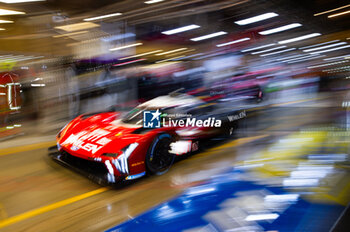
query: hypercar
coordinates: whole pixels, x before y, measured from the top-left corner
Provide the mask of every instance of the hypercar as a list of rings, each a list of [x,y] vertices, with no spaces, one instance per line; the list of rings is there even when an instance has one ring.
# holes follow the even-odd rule
[[[227,110],[232,107],[219,106],[213,102],[206,102],[198,98],[184,94],[172,94],[161,96],[141,104],[126,114],[119,112],[107,112],[86,114],[79,116],[66,125],[57,135],[57,146],[49,148],[49,156],[60,163],[82,173],[101,184],[113,184],[136,179],[149,174],[163,174],[171,167],[176,157],[195,152],[206,139],[230,136],[237,127],[239,121],[246,117],[245,110]],[[146,120],[152,120],[146,124],[145,119],[147,113],[152,115]]]

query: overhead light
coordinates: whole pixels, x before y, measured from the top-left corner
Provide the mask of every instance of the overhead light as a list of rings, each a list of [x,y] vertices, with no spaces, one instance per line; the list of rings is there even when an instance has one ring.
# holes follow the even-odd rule
[[[87,18],[83,20],[85,21],[92,21],[102,19],[113,17],[122,15],[122,13],[113,13],[111,14],[110,14],[99,16],[94,17],[90,18]]]
[[[194,68],[190,69],[187,69],[183,71],[179,71],[173,74],[176,77],[178,77],[190,75],[195,73],[202,72],[206,70],[205,68],[201,66],[201,67]]]
[[[173,53],[171,53],[172,56],[181,54],[188,53],[195,51],[197,50],[195,49],[188,49],[190,50],[185,50]],[[166,55],[166,57],[169,57],[171,55]]]
[[[291,24],[290,24],[283,26],[272,29],[267,30],[259,32],[259,34],[263,35],[267,35],[275,33],[284,31],[298,27],[302,26],[302,24],[298,23],[293,23]]]
[[[1,31],[7,30],[4,28],[0,28],[0,32]]]
[[[108,50],[113,51],[120,50],[132,47],[143,45],[142,43],[134,43],[136,44],[132,44],[123,46],[110,49]]]
[[[43,84],[31,84],[31,87],[44,87],[47,85]]]
[[[14,21],[6,20],[0,20],[0,23],[14,23]]]
[[[180,49],[169,50],[171,51],[163,52],[155,55],[157,56],[166,55],[167,54],[174,53],[180,51],[187,50],[187,48],[178,48]]]
[[[256,16],[242,20],[236,21],[235,23],[239,25],[245,25],[253,23],[264,20],[274,17],[278,16],[278,14],[271,12],[270,13],[266,13],[261,15]]]
[[[275,52],[264,54],[259,56],[261,56],[261,57],[273,55],[286,52],[291,51],[297,49],[295,48],[289,48],[291,49],[287,49]]]
[[[275,60],[277,61],[288,60],[288,59],[300,57],[304,57],[306,55],[304,54],[299,54],[295,55],[286,57],[279,58]]]
[[[350,13],[350,9],[349,11],[346,11],[335,14],[329,15],[328,18],[331,18],[343,15],[348,14]]]
[[[160,52],[164,51],[162,50],[154,50],[156,51],[152,51],[148,52],[135,55],[126,57],[124,57],[118,60],[124,60],[132,58],[141,57],[139,56],[144,56]]]
[[[9,55],[1,55],[0,58],[3,58],[1,59],[6,58],[17,57],[11,54]],[[23,56],[23,55],[22,54],[22,56]]]
[[[46,1],[44,0],[0,0],[0,2],[7,3],[7,4],[18,3],[34,2],[41,1]]]
[[[158,64],[157,63],[148,65],[144,68],[150,69],[161,68],[165,68],[163,67],[169,66],[180,63],[182,61],[173,61],[169,62],[165,62]]]
[[[310,48],[322,45],[326,45],[327,44],[337,42],[341,40],[332,40],[334,41],[323,42],[325,43],[320,43],[312,45],[299,48],[300,49],[302,49],[300,50]]]
[[[174,60],[180,60],[184,59],[191,58],[202,55],[204,55],[204,53],[196,53],[198,54],[194,54],[187,56],[181,57]]]
[[[138,62],[146,60],[147,59],[136,59],[138,60],[134,60],[126,62],[113,65],[114,66],[121,66],[129,64]]]
[[[323,59],[325,61],[333,60],[340,59],[346,59],[346,57],[350,57],[350,54],[349,54],[347,55],[346,55],[334,57]]]
[[[350,47],[350,45],[345,45],[347,46],[343,46],[334,48],[321,51],[313,52],[309,53],[312,54],[318,54],[323,53],[330,52],[343,49],[348,48]]]
[[[256,52],[251,53],[252,55],[261,54],[262,53],[271,51],[276,50],[287,47],[288,46],[281,46],[277,47],[269,49]]]
[[[10,60],[20,62],[18,61],[23,61],[28,60],[42,58],[40,57],[27,56],[21,55],[4,55],[6,56],[1,56],[0,59],[3,60]]]
[[[245,52],[257,50],[264,48],[269,47],[276,45],[275,43],[271,43],[271,44],[264,45],[248,49],[242,50],[241,51],[241,52]]]
[[[211,57],[213,57],[224,54],[224,52],[213,52],[215,53],[208,54],[208,53],[202,56],[197,58],[193,58],[193,60],[197,60],[204,59]]]
[[[286,56],[284,59],[276,59],[276,61],[285,62],[293,61],[296,60],[308,58],[309,57],[314,55],[306,55],[308,56],[303,56],[299,57],[293,56],[290,57],[291,58],[290,60],[288,56],[287,58]]]
[[[309,52],[319,50],[325,49],[341,45],[348,44],[345,42],[340,42],[338,43],[337,43],[329,45],[319,47],[308,49],[302,51],[304,52]]]
[[[319,33],[311,33],[313,34],[309,34],[302,36],[296,37],[294,38],[281,41],[277,42],[280,44],[285,44],[298,41],[307,39],[311,38],[322,35]]]
[[[133,33],[124,33],[126,34],[121,34],[109,36],[107,37],[101,38],[101,40],[105,42],[109,42],[117,40],[124,39],[132,37],[135,37],[135,34]]]
[[[250,38],[246,37],[248,38],[244,38],[232,41],[229,42],[216,45],[218,47],[226,46],[229,45],[242,42],[245,41],[250,40]]]
[[[183,55],[181,56],[179,56],[167,59],[161,60],[154,63],[160,63],[173,60],[181,58],[186,56]]]
[[[147,1],[143,3],[150,4],[161,2],[165,0],[149,0],[151,1]]]
[[[78,23],[72,24],[61,26],[53,27],[56,29],[58,29],[70,32],[73,31],[88,29],[93,28],[99,27],[99,25],[94,23],[88,22],[84,22],[82,23]]]
[[[200,27],[200,26],[194,24],[190,25],[181,27],[166,31],[162,32],[162,34],[170,35],[183,32],[195,29]]]
[[[335,65],[348,62],[349,61],[338,61],[340,62],[335,62],[329,63],[318,65],[307,67],[309,69],[317,68],[322,67]]]
[[[337,72],[345,72],[345,71],[349,72],[350,71],[350,67],[348,64],[347,66],[343,66],[335,68],[328,69],[324,70],[321,71],[324,72],[334,72],[332,73]]]
[[[286,58],[283,60],[280,59],[280,61],[284,62],[288,62],[296,60],[308,58],[317,56],[318,54],[316,55],[303,55],[300,57],[292,56],[286,59]]]
[[[333,9],[318,13],[314,14],[314,16],[316,16],[332,12],[342,9],[349,7],[350,7],[350,5],[347,5]]]
[[[79,31],[77,32],[68,33],[57,35],[51,37],[55,38],[59,38],[67,36],[72,36],[86,33],[89,31]]]
[[[301,59],[290,61],[285,61],[290,64],[292,63],[296,63],[305,61],[315,59],[316,59],[326,56],[324,55],[320,55],[318,56],[314,56],[303,59]]]
[[[227,32],[221,31],[219,32],[218,32],[202,36],[190,39],[190,40],[195,41],[199,41],[215,37],[227,34]]]
[[[16,11],[12,10],[0,9],[0,15],[14,15],[25,14],[25,12]]]

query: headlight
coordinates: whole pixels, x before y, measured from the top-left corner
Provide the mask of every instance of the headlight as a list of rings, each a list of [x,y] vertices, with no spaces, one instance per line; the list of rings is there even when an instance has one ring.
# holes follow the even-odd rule
[[[111,157],[117,157],[117,158],[112,160],[112,162],[115,166],[118,171],[123,174],[129,174],[128,163],[128,159],[129,157],[139,144],[137,143],[133,143],[121,149],[121,154],[119,153],[105,153],[104,156]]]

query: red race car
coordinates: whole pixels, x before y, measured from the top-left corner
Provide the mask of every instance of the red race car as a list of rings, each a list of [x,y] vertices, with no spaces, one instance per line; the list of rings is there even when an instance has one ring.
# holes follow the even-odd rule
[[[125,115],[118,112],[109,112],[81,115],[70,122],[57,134],[57,146],[49,148],[49,156],[60,163],[81,172],[101,184],[111,184],[142,177],[147,174],[162,174],[170,168],[177,155],[181,155],[198,150],[199,142],[205,139],[227,135],[231,135],[237,126],[238,122],[246,116],[244,110],[233,110],[229,111],[224,107],[220,107],[214,103],[205,102],[195,97],[183,94],[161,96],[140,105]]]

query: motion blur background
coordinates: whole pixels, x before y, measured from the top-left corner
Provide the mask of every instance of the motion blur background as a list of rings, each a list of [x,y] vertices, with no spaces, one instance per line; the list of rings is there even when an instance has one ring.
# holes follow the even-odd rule
[[[350,6],[348,1],[314,0],[117,0],[0,0],[0,210],[0,228],[16,231],[47,231],[53,223],[59,231],[102,231],[125,221],[183,192],[189,187],[207,180],[229,168],[246,170],[237,180],[256,181],[265,185],[258,194],[262,201],[269,199],[268,187],[279,187],[294,194],[288,198],[282,209],[273,204],[263,210],[276,213],[264,219],[241,220],[242,214],[252,215],[251,200],[260,207],[256,191],[247,192],[245,201],[227,204],[219,213],[209,208],[196,216],[205,222],[191,225],[201,231],[261,231],[265,230],[298,231],[329,231],[336,223],[349,201],[349,186],[350,66]],[[127,111],[139,104],[158,96],[180,89],[184,92],[205,100],[222,99],[232,108],[245,109],[247,113],[246,124],[238,129],[237,137],[221,147],[214,148],[214,155],[204,154],[184,161],[159,179],[149,179],[125,190],[109,190],[91,201],[96,207],[86,210],[87,205],[68,205],[59,210],[88,212],[55,219],[56,211],[11,221],[17,215],[99,188],[78,175],[46,164],[46,147],[53,142],[57,133],[68,121],[81,114],[106,110]],[[309,202],[327,206],[310,212],[307,218],[294,213],[295,225],[290,225],[285,221],[277,223],[286,227],[271,226],[285,210],[305,195]],[[163,206],[158,209],[175,215],[176,208],[166,211]],[[177,224],[174,218],[167,216],[165,222]],[[321,227],[302,227],[302,222],[307,225],[319,224]],[[234,205],[236,212],[227,213],[227,207],[231,209]],[[200,193],[210,194],[212,186]],[[177,229],[192,231],[191,226]],[[96,213],[107,217],[94,217]],[[132,192],[133,199],[126,196]],[[189,193],[183,198],[194,196]]]
[[[0,38],[2,71],[1,78],[1,139],[26,131],[17,127],[27,124],[36,128],[35,132],[44,134],[52,130],[57,130],[69,120],[83,113],[102,110],[115,105],[132,107],[139,103],[182,87],[188,92],[201,88],[219,87],[209,93],[212,97],[229,88],[244,97],[251,95],[255,87],[263,91],[262,101],[263,105],[315,97],[327,94],[336,95],[347,88],[349,44],[349,7],[338,1],[155,1],[73,1],[9,1],[3,0],[0,8],[16,12],[2,12]],[[257,16],[249,21],[239,21]],[[326,11],[341,7],[333,11]]]

